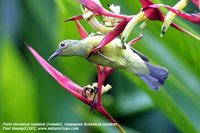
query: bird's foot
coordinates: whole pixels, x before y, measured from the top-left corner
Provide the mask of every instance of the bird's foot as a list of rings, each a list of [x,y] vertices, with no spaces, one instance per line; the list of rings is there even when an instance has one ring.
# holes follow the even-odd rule
[[[92,112],[96,101],[96,97],[98,92],[98,88],[96,87],[95,86],[94,96],[91,102],[90,108],[90,112]]]
[[[90,108],[90,112],[92,112],[95,104],[96,101],[97,103],[97,98],[96,97],[98,92],[97,83],[93,83],[93,85],[88,85],[83,87],[84,89],[82,93],[82,96],[86,98],[91,101]]]

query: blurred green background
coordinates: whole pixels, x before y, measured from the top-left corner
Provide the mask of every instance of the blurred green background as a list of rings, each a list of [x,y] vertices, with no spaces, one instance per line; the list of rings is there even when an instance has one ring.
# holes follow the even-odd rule
[[[72,96],[61,87],[38,63],[27,49],[23,42],[25,41],[33,47],[40,55],[46,59],[55,51],[59,42],[66,39],[80,39],[75,23],[73,22],[64,23],[64,20],[75,15],[81,14],[80,6],[77,0],[0,0],[0,115],[1,127],[3,122],[108,122],[105,118],[96,112],[90,113],[89,107]],[[113,89],[103,96],[103,102],[106,108],[115,119],[124,127],[127,132],[158,133],[180,133],[178,132],[193,133],[200,132],[200,65],[199,61],[200,57],[200,42],[172,28],[170,28],[163,38],[160,38],[160,31],[162,23],[156,21],[150,22],[143,33],[144,37],[141,41],[135,44],[134,47],[149,57],[153,63],[163,66],[169,69],[170,75],[166,83],[159,91],[155,92],[149,89],[137,76],[128,73],[122,70],[117,70],[110,76],[106,82],[112,85]],[[92,64],[81,58],[75,57],[58,58],[50,62],[54,67],[80,85],[83,86],[97,81],[97,74],[96,67]],[[104,7],[108,9],[107,4],[115,4],[121,6],[121,13],[126,14],[134,14],[138,13],[141,7],[138,1],[128,0],[101,0]],[[78,131],[73,132],[117,132],[117,129],[113,127],[81,127]],[[175,22],[199,36],[200,36],[200,27],[177,17]],[[135,37],[141,34],[137,26],[130,35],[130,39]],[[94,31],[83,19],[81,22],[86,28],[88,32]],[[198,10],[191,3],[184,11]],[[171,5],[175,4],[178,0],[171,1],[163,0],[162,2]],[[154,0],[155,3],[161,3],[160,0]],[[165,14],[168,10],[163,9]],[[53,133],[54,131],[48,131]]]

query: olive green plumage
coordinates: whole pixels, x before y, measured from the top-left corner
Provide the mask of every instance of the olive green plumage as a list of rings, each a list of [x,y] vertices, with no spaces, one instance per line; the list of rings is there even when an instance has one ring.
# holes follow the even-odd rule
[[[80,56],[85,58],[89,61],[95,64],[106,66],[118,69],[123,69],[136,74],[148,84],[151,88],[155,90],[159,89],[160,85],[164,84],[165,79],[168,77],[168,71],[164,68],[156,66],[151,65],[149,62],[148,58],[143,55],[139,52],[137,51],[127,44],[124,44],[125,48],[122,45],[121,40],[117,38],[112,41],[108,44],[96,52],[91,54],[93,48],[97,47],[103,38],[105,36],[101,35],[91,35],[86,38],[82,40],[67,40],[60,42],[59,47],[55,53],[49,58],[49,60],[57,56]]]

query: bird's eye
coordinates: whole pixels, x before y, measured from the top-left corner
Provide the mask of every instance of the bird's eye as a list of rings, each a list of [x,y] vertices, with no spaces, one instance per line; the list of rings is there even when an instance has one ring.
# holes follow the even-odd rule
[[[61,47],[65,47],[65,44],[63,43],[60,44]]]

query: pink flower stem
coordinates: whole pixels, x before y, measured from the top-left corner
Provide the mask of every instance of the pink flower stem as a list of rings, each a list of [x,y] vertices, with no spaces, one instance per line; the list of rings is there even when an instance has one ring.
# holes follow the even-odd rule
[[[88,35],[88,34],[79,22],[78,20],[75,20],[78,30],[82,39],[86,38]]]
[[[98,75],[98,104],[101,105],[102,105],[102,87],[104,83],[104,82],[108,76],[112,73],[114,69],[107,67],[103,67],[99,65],[97,65]]]
[[[102,74],[101,66],[97,65],[98,75],[98,104],[101,105],[102,105],[102,86],[105,80],[105,77],[103,73]]]
[[[142,33],[136,38],[135,38],[128,43],[129,45],[133,45],[134,44],[143,38],[143,34]]]
[[[102,105],[97,106],[99,107],[95,106],[95,109],[103,115],[112,123],[116,124],[116,126],[121,133],[126,133],[126,131],[119,125],[121,124],[118,124],[114,118],[110,115]]]
[[[103,106],[102,103],[102,87],[104,82],[108,76],[112,73],[114,69],[108,67],[104,67],[97,65],[98,73],[98,101],[95,105],[94,108],[103,115],[111,122],[115,124],[116,124],[116,126],[121,133],[125,133],[125,131],[116,121],[106,110]]]

